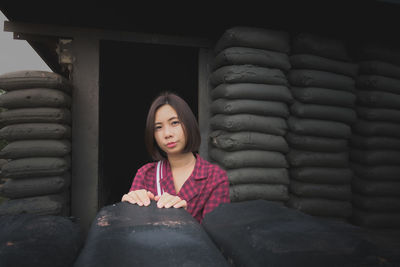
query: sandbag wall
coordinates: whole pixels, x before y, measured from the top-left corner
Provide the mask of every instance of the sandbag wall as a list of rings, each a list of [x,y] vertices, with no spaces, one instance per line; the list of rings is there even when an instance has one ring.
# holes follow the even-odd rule
[[[225,31],[215,46],[215,59],[209,81],[211,86],[211,131],[210,136],[211,142],[209,153],[210,158],[226,170],[230,184],[230,196],[232,202],[256,199],[262,199],[280,202],[288,201],[288,164],[284,155],[288,152],[288,146],[284,137],[287,131],[287,119],[289,115],[288,103],[292,103],[292,97],[288,88],[286,73],[290,68],[288,55],[290,47],[288,33],[281,31],[273,31],[265,29],[245,27],[234,27]]]
[[[357,93],[356,108],[358,119],[353,128],[353,135],[350,143],[351,147],[350,154],[354,176],[352,184],[353,194],[353,210],[352,221],[356,224],[369,227],[400,227],[400,59],[400,50],[396,51],[376,44],[366,44],[360,49],[359,68],[359,74],[356,81]]]
[[[6,109],[0,113],[0,139],[5,139],[8,143],[0,152],[0,158],[8,160],[1,168],[1,175],[2,183],[0,187],[0,194],[8,199],[0,205],[0,215],[25,213],[55,215],[69,215],[69,202],[71,135],[71,93],[72,87],[68,80],[57,74],[44,71],[17,71],[0,75],[0,88],[6,92],[0,96],[0,107]]]
[[[291,91],[295,101],[290,107],[290,116],[288,120],[289,129],[286,139],[290,148],[287,158],[290,165],[290,199],[287,205],[312,215],[340,218],[349,218],[352,212],[351,197],[351,183],[352,173],[349,163],[349,148],[348,143],[351,136],[351,126],[356,121],[355,102],[355,79],[358,65],[351,62],[344,42],[330,38],[304,33],[299,33],[292,37],[290,62],[292,67],[288,75]]]

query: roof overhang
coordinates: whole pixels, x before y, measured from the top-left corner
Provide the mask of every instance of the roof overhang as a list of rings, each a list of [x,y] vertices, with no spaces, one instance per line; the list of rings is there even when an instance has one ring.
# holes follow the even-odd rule
[[[26,39],[54,72],[60,73],[62,69],[59,63],[59,56],[56,51],[59,44],[59,39],[66,29],[82,29],[95,32],[103,31],[110,36],[112,32],[120,36],[131,36],[135,34],[144,34],[148,38],[157,38],[153,36],[170,36],[169,38],[195,38],[214,41],[228,28],[234,26],[251,26],[290,31],[304,31],[320,33],[342,38],[366,38],[370,37],[387,39],[394,42],[398,37],[394,31],[400,24],[400,6],[397,0],[363,1],[269,1],[257,2],[247,1],[242,3],[228,2],[219,2],[215,3],[199,2],[176,3],[148,1],[144,4],[132,3],[97,4],[68,2],[53,3],[50,5],[35,1],[1,0],[0,9],[13,24],[10,24],[6,30],[13,31],[15,39]],[[33,33],[31,29],[45,24],[42,29],[52,29],[53,32]],[[25,25],[25,30],[13,28],[10,25]],[[60,31],[58,36],[54,31]]]

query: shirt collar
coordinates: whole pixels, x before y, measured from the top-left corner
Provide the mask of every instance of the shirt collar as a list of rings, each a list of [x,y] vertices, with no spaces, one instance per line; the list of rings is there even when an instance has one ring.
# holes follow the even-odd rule
[[[195,166],[191,175],[195,180],[200,180],[206,178],[207,178],[209,165],[198,153],[195,154],[196,160]],[[169,162],[168,163],[165,168],[167,175],[165,176],[170,176],[170,177],[172,181],[172,177],[171,168]]]
[[[195,154],[196,160],[195,166],[193,171],[192,175],[195,180],[199,180],[202,179],[207,178],[208,172],[208,163],[207,165],[205,161],[199,154]]]

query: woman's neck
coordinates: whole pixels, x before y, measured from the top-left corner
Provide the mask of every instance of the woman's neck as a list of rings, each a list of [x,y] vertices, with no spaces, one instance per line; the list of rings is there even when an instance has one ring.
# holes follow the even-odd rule
[[[187,152],[189,153],[184,153],[177,155],[170,155],[168,156],[168,160],[172,169],[177,169],[184,168],[188,166],[191,166],[196,160],[196,159],[192,152]]]

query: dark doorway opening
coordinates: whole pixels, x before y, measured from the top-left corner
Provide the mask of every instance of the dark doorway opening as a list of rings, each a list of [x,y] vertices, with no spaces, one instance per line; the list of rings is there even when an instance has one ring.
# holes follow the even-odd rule
[[[122,42],[103,41],[100,45],[100,97],[99,156],[99,207],[119,202],[123,194],[128,191],[138,168],[151,160],[146,151],[144,141],[144,131],[147,113],[152,100],[162,91],[167,90],[175,92],[184,98],[192,108],[197,118],[198,94],[198,49],[176,46],[128,43]]]

